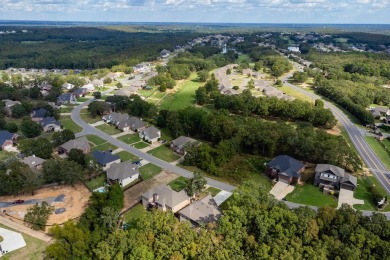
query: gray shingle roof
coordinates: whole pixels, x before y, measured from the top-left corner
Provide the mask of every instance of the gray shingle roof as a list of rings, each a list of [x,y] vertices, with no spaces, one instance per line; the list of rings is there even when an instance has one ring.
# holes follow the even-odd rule
[[[331,173],[339,177],[344,177],[345,171],[345,170],[339,167],[333,165],[327,164],[318,164],[316,167],[315,171],[318,172],[326,172]]]
[[[180,137],[170,142],[178,148],[181,149],[188,143],[197,142],[197,141],[191,138],[184,136],[180,136]]]
[[[121,121],[117,123],[118,128],[122,129],[123,128],[128,126],[132,128],[133,129],[137,129],[141,128],[145,126],[144,122],[140,119],[136,117],[131,117],[126,120]]]
[[[216,222],[221,216],[221,211],[218,209],[216,204],[214,200],[211,195],[207,196],[201,200],[196,202],[181,210],[179,213],[189,219],[190,219],[195,222],[199,223],[206,224],[210,222]]]
[[[351,175],[347,173],[341,181],[341,183],[344,183],[349,182],[353,184],[355,186],[357,186],[357,179],[356,177]]]
[[[43,108],[38,108],[40,109],[36,109],[32,111],[31,116],[33,118],[44,118],[47,112],[48,112],[47,110]]]
[[[170,187],[163,185],[161,186],[157,187],[149,190],[143,194],[141,195],[144,197],[148,200],[153,199],[153,195],[157,194],[158,196],[157,202],[161,205],[166,205],[171,208],[172,208],[184,201],[190,198],[188,196],[183,190],[179,192],[173,191]]]
[[[44,127],[50,124],[54,124],[58,126],[62,126],[60,125],[62,124],[53,117],[46,117],[41,120],[39,122],[42,127]]]
[[[139,172],[136,164],[132,164],[130,160],[125,162],[112,164],[108,170],[107,171],[107,177],[112,180],[123,180],[125,179],[133,176],[139,174]]]
[[[151,139],[157,138],[161,136],[159,134],[160,130],[153,126],[151,126],[147,128],[144,131],[144,135],[149,137]]]
[[[113,154],[109,151],[104,152],[100,151],[95,151],[93,152],[92,153],[92,157],[93,155],[97,162],[98,163],[102,165],[105,165],[109,163],[113,162],[121,158],[117,155]]]
[[[67,151],[69,152],[72,149],[78,149],[82,150],[86,149],[90,149],[90,146],[86,137],[80,137],[80,138],[72,140],[69,140],[69,141],[65,143],[60,146],[61,147]]]
[[[287,155],[279,155],[270,162],[267,165],[272,168],[278,169],[280,172],[279,174],[285,175],[289,177],[293,177],[298,178],[300,177],[300,173],[298,173],[304,166],[305,165],[301,162]]]
[[[29,156],[24,158],[23,158],[22,162],[26,164],[31,168],[38,166],[42,164],[44,164],[42,163],[46,161],[45,160],[39,157],[33,156]]]

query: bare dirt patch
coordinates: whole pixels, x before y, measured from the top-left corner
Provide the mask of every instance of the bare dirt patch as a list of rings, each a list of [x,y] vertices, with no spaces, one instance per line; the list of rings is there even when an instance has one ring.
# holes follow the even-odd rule
[[[135,205],[139,201],[139,197],[145,192],[150,189],[161,185],[167,184],[178,177],[178,175],[168,171],[163,170],[157,175],[150,179],[146,181],[143,181],[127,190],[124,193],[124,210],[125,210]]]
[[[331,129],[326,130],[326,132],[332,135],[340,135],[341,133],[341,131],[339,127],[337,126],[336,126]]]

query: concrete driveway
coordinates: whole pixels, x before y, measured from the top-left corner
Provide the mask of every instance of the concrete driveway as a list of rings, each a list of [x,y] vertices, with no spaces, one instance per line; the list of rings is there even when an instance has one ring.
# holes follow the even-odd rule
[[[358,204],[364,204],[364,200],[355,199],[353,196],[353,191],[345,189],[340,189],[340,191],[338,201],[338,208],[340,208],[342,204],[347,204],[353,207],[353,205]]]
[[[23,237],[20,233],[9,230],[8,229],[0,228],[0,234],[2,238],[3,236],[4,241],[0,243],[2,251],[5,252],[10,252],[26,246],[26,243]],[[0,258],[1,256],[1,251],[0,253]]]
[[[274,196],[277,200],[281,200],[282,199],[294,190],[295,187],[291,185],[278,181],[273,187],[270,192],[270,194]]]

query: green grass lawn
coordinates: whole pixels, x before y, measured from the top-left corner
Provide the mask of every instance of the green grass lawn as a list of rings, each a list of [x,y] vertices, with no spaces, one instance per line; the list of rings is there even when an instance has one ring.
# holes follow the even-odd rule
[[[292,192],[286,196],[287,201],[289,201],[306,205],[315,206],[328,206],[337,207],[337,199],[334,198],[330,195],[323,194],[319,187],[313,186],[315,185],[308,183],[303,184],[305,185],[297,185],[294,190],[293,192]]]
[[[111,143],[105,142],[107,143],[104,143],[100,145],[96,146],[91,149],[91,151],[94,151],[98,150],[103,152],[106,151],[110,150],[114,150],[118,148],[117,146],[111,144]]]
[[[123,215],[124,222],[125,222],[131,226],[132,228],[136,223],[137,221],[143,217],[146,213],[147,212],[142,204],[137,204],[137,205]]]
[[[96,145],[100,145],[107,142],[106,141],[106,140],[103,139],[98,136],[94,135],[87,135],[86,137],[88,140],[89,141],[95,144]]]
[[[366,210],[375,211],[376,207],[373,201],[373,199],[371,191],[370,192],[371,183],[375,185],[379,192],[380,191],[383,195],[387,194],[383,188],[376,179],[375,177],[371,176],[367,177],[358,177],[358,185],[359,185],[356,189],[354,193],[354,197],[358,199],[361,199],[365,201],[365,205],[354,205],[354,208],[360,210]],[[381,211],[385,212],[390,211],[390,204]]]
[[[131,160],[133,162],[139,160],[139,158],[132,154],[126,151],[122,151],[116,154],[119,156],[120,156],[120,157],[123,162],[126,161]]]
[[[60,113],[68,113],[73,112],[71,111],[75,108],[73,107],[61,107],[60,109]]]
[[[140,174],[143,180],[146,180],[151,178],[160,173],[162,169],[159,167],[153,164],[149,163],[149,164],[142,166],[139,169]]]
[[[221,190],[217,188],[213,187],[210,187],[205,190],[206,193],[211,193],[209,194],[213,197],[217,195]]]
[[[388,153],[385,150],[378,142],[378,141],[373,138],[375,137],[371,137],[367,136],[365,138],[367,142],[381,161],[387,168],[388,169],[390,169],[390,157]]]
[[[177,86],[177,90],[175,93],[167,95],[161,102],[160,109],[177,110],[183,109],[190,106],[193,106],[195,101],[195,92],[199,87],[204,85],[206,83],[198,82],[196,81],[197,77],[197,73],[192,73],[190,77],[186,80],[181,83]]]
[[[283,92],[288,95],[296,98],[300,100],[305,101],[312,103],[314,103],[315,100],[304,94],[300,92],[296,91],[290,87],[286,85],[281,86],[283,87],[277,87],[277,89]]]
[[[96,126],[96,128],[110,135],[115,135],[121,133],[121,131],[117,129],[113,126],[106,124],[101,124],[103,125]]]
[[[44,252],[48,243],[46,242],[23,233],[21,233],[26,243],[26,246],[17,250],[8,253],[1,257],[2,260],[24,259],[35,260],[40,260],[44,259]],[[0,224],[0,227],[10,230],[18,232],[20,232],[20,231],[12,229],[4,225]]]
[[[86,185],[92,190],[94,190],[98,188],[103,186],[106,181],[106,174],[102,174],[86,182]]]
[[[74,123],[70,117],[71,116],[61,116],[59,121],[60,121],[64,129],[68,129],[73,131],[73,132],[77,133],[83,130],[82,129],[82,128],[75,123]]]
[[[250,62],[251,59],[250,59],[249,55],[245,54],[240,54],[242,55],[239,55],[236,61],[236,63],[240,63],[244,61],[246,61]]]
[[[77,99],[77,102],[84,102],[90,99],[90,98],[85,97],[81,97]]]
[[[154,87],[150,90],[141,89],[138,91],[138,95],[145,97],[145,98],[151,96],[153,93],[158,91],[157,88],[158,87]]]
[[[173,139],[172,135],[169,129],[165,128],[159,130],[161,130],[161,139],[166,140],[168,142],[172,141]]]
[[[164,145],[162,145],[160,146],[147,152],[148,153],[156,157],[168,162],[172,162],[175,161],[180,158],[178,155],[177,155],[170,149]]]
[[[133,143],[133,147],[137,149],[141,149],[145,148],[149,146],[149,144],[142,141],[134,144]]]
[[[131,134],[122,136],[117,139],[127,144],[132,144],[140,141],[140,139],[138,133],[134,133],[136,134]]]
[[[0,151],[0,161],[2,161],[12,156],[13,156],[13,154],[9,152],[4,151]]]
[[[254,181],[263,185],[264,189],[268,192],[272,189],[272,183],[269,177],[267,176],[263,173],[253,173],[249,175],[249,179]]]
[[[101,121],[101,117],[100,116],[96,116],[94,119],[89,113],[82,113],[84,114],[80,114],[81,119],[82,119],[86,122],[91,124],[95,123],[99,121]]]
[[[186,187],[186,184],[187,178],[186,178],[182,176],[179,177],[172,181],[168,184],[173,190],[178,192],[182,190]]]
[[[388,147],[386,148],[390,150],[390,140],[389,139],[385,139],[381,142],[386,146],[384,147]]]

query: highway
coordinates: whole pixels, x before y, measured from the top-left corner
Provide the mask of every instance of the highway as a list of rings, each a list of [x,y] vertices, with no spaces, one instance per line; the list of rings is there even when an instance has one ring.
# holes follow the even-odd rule
[[[377,156],[366,141],[364,136],[365,130],[363,131],[351,121],[345,113],[337,107],[331,103],[323,100],[326,108],[329,108],[340,123],[344,128],[348,134],[353,144],[361,157],[365,163],[372,173],[377,178],[389,195],[390,193],[390,172]],[[292,77],[292,74],[288,74],[282,78],[283,83],[296,91],[306,95],[314,99],[322,99],[321,97],[311,92],[307,91],[288,82],[287,80]]]
[[[83,128],[82,132],[76,134],[76,138],[85,135],[96,135],[106,140],[112,144],[129,152],[142,159],[149,161],[149,162],[169,171],[170,171],[190,179],[193,175],[193,173],[189,171],[171,164],[153,156],[149,154],[143,152],[121,141],[90,125],[81,119],[80,114],[81,109],[86,106],[94,100],[92,99],[79,105],[72,110],[71,117],[74,122],[78,125]],[[232,192],[236,187],[210,178],[206,178],[208,184],[219,189],[227,191]]]

